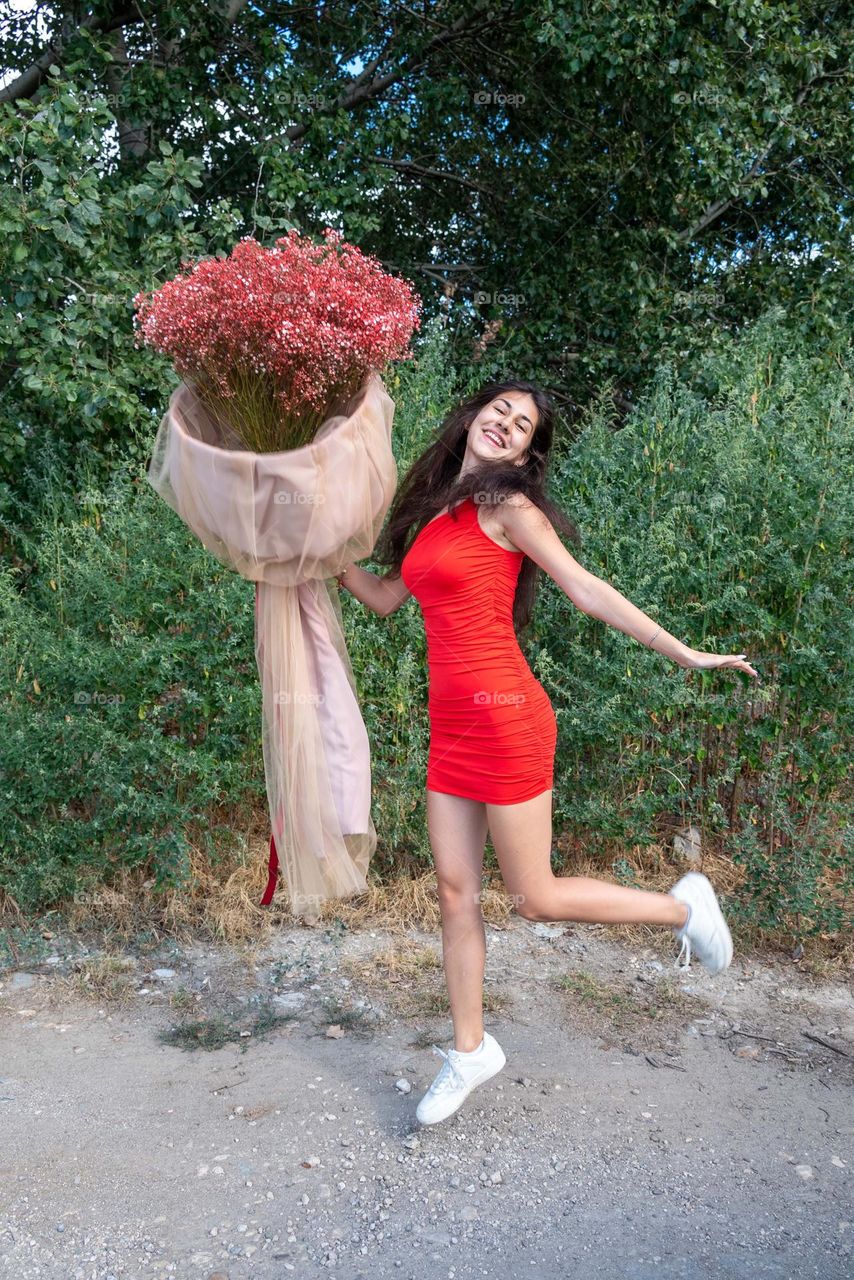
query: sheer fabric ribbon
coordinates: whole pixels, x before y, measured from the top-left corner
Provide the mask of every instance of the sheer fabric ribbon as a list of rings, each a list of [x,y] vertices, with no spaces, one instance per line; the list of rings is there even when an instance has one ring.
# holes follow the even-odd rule
[[[323,901],[365,891],[368,863],[378,840],[370,813],[371,781],[370,749],[346,646],[335,574],[372,551],[397,486],[397,469],[390,442],[394,405],[378,374],[372,371],[351,401],[338,404],[307,446],[278,453],[247,452],[227,426],[217,423],[186,380],[175,389],[157,433],[148,470],[149,483],[219,561],[256,583],[255,652],[262,688],[262,739],[267,793],[275,848],[294,914],[313,921]]]

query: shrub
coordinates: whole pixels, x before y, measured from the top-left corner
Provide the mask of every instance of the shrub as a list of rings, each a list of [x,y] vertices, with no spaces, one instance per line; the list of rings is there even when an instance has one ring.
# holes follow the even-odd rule
[[[788,349],[773,313],[706,364],[704,394],[683,385],[674,369],[665,367],[620,431],[605,393],[555,474],[555,497],[580,526],[583,563],[691,647],[723,653],[745,652],[762,677],[760,684],[743,673],[681,669],[622,633],[570,608],[554,582],[547,581],[538,617],[537,669],[555,699],[560,729],[555,822],[582,828],[593,846],[609,837],[645,844],[693,821],[746,871],[740,910],[765,927],[789,924],[803,934],[842,927],[852,884],[850,785],[854,635],[851,540],[854,524],[854,447],[850,358]]]
[[[854,466],[850,355],[787,350],[773,315],[708,362],[691,387],[671,368],[662,369],[649,392],[620,429],[607,389],[586,417],[581,433],[555,460],[551,493],[580,527],[582,563],[694,648],[746,653],[763,677],[760,685],[742,673],[687,671],[573,607],[555,583],[545,576],[525,653],[555,704],[559,724],[554,803],[555,828],[579,831],[592,850],[668,839],[677,827],[697,822],[706,840],[744,868],[744,883],[730,909],[758,925],[806,934],[850,928],[854,829],[851,818],[852,715]],[[41,909],[129,865],[149,868],[159,886],[184,881],[190,839],[218,857],[237,843],[241,824],[265,812],[259,690],[253,643],[253,586],[211,557],[145,482],[144,472],[129,456],[100,493],[92,487],[85,457],[71,470],[54,460],[29,482],[27,499],[6,497],[0,516],[11,563],[0,575],[5,691],[0,717],[0,884],[26,909]],[[371,874],[429,867],[424,785],[429,732],[424,627],[416,601],[381,620],[344,592],[341,598],[346,637],[373,752],[373,817],[380,839]],[[474,373],[450,368],[442,325],[430,324],[412,360],[388,381],[396,406],[393,440],[401,475]]]

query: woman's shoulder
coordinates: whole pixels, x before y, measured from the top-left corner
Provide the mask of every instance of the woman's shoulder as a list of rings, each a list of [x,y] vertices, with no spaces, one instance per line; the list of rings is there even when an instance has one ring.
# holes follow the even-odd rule
[[[505,508],[511,521],[516,521],[520,519],[525,523],[541,524],[548,521],[548,516],[528,495],[520,490],[511,492],[503,496],[499,506]]]

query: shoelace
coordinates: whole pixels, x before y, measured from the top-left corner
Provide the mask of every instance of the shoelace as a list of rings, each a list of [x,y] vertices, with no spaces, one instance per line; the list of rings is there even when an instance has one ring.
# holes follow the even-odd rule
[[[444,1059],[445,1063],[437,1079],[431,1087],[432,1092],[438,1093],[451,1086],[465,1088],[467,1083],[449,1054],[434,1044],[432,1047],[433,1051]]]
[[[691,944],[686,932],[683,936],[681,947],[676,963],[676,968],[689,968],[691,959]],[[683,956],[685,956],[685,963],[681,964]]]

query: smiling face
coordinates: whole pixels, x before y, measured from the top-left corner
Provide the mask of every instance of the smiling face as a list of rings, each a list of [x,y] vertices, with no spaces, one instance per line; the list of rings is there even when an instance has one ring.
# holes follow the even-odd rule
[[[461,468],[461,474],[469,468],[485,461],[499,460],[520,465],[526,460],[528,448],[538,422],[538,412],[533,398],[525,392],[510,390],[500,393],[479,411],[469,427],[465,454]]]

